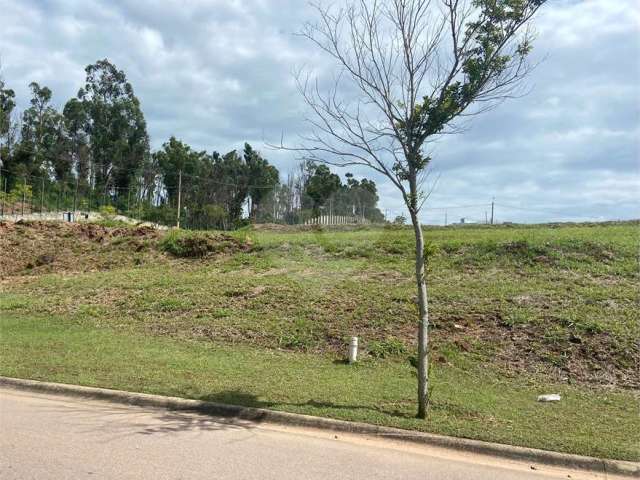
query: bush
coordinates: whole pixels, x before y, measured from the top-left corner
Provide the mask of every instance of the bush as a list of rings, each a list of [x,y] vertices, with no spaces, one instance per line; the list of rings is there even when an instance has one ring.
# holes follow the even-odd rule
[[[392,223],[398,226],[402,226],[406,224],[407,220],[406,216],[402,215],[397,215]]]
[[[31,200],[33,196],[32,187],[29,185],[25,185],[22,183],[17,183],[14,187],[6,196],[4,200],[12,203],[19,202],[23,200]]]
[[[115,216],[117,213],[117,211],[115,207],[110,205],[104,205],[99,208],[99,213],[105,217],[108,218]]]
[[[213,254],[225,252],[245,251],[249,249],[249,244],[241,241],[228,235],[189,231],[177,230],[173,230],[166,235],[160,242],[161,249],[177,257],[186,258],[201,258]]]
[[[390,337],[386,339],[377,341],[375,340],[368,342],[368,351],[370,355],[376,358],[385,358],[391,356],[401,355],[406,353],[406,348],[404,344],[401,340],[394,337]]]

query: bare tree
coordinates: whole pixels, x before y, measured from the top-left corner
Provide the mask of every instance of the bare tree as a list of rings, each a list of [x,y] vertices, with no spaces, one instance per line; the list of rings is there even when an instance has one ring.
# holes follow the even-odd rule
[[[415,274],[419,312],[418,335],[418,417],[425,418],[428,404],[428,304],[423,232],[418,215],[428,195],[424,190],[424,177],[431,160],[427,152],[428,144],[442,135],[459,132],[461,118],[478,114],[517,94],[521,80],[532,70],[527,58],[531,48],[532,34],[528,24],[545,0],[349,0],[346,6],[329,8],[315,3],[318,20],[305,26],[301,34],[338,64],[339,71],[327,89],[310,74],[297,74],[298,87],[312,114],[306,119],[310,124],[312,133],[303,137],[300,147],[280,147],[302,152],[305,158],[338,166],[364,165],[384,175],[399,189],[409,212],[415,235]]]

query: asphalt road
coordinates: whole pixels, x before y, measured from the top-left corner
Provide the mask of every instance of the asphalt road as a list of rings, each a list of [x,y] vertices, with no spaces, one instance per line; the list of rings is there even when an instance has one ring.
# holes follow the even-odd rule
[[[534,471],[530,465],[397,442],[264,424],[214,418],[200,415],[113,404],[100,401],[45,395],[0,388],[0,476],[1,480],[54,479],[208,479],[313,480],[317,479],[454,480],[535,480],[569,478],[595,479],[603,476],[538,467]]]

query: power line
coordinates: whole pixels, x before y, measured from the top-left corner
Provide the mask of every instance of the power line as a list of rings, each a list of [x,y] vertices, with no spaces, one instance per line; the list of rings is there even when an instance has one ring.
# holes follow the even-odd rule
[[[451,210],[456,209],[473,208],[480,207],[485,207],[489,205],[490,204],[485,203],[483,204],[461,205],[444,206],[440,207],[434,207],[424,208],[421,210],[425,211],[429,210],[430,211]]]
[[[500,204],[496,203],[495,205],[505,208],[535,213],[544,214],[551,214],[560,216],[564,216],[580,218],[587,219],[596,219],[599,217],[588,216],[584,216],[572,214],[568,214],[565,212],[560,212],[551,210],[512,206],[513,205]],[[564,207],[567,208],[580,208],[582,207],[569,206]]]

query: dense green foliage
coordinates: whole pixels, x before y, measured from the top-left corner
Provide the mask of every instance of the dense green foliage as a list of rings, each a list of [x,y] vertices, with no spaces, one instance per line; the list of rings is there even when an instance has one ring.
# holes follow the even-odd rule
[[[383,217],[376,205],[378,200],[375,183],[366,179],[360,182],[348,173],[346,185],[325,166],[303,162],[300,175],[291,175],[286,183],[281,184],[279,170],[247,143],[242,152],[233,150],[224,154],[195,150],[173,136],[158,151],[151,153],[142,107],[124,73],[106,59],[86,67],[86,81],[76,97],[67,101],[61,113],[52,105],[53,92],[47,87],[32,82],[30,106],[18,120],[11,116],[15,106],[15,93],[0,82],[0,195],[2,214],[68,210],[91,211],[108,206],[125,215],[174,226],[178,219],[178,197],[180,197],[180,222],[182,227],[231,230],[249,222],[299,223],[319,214],[345,215],[361,220],[382,221]]]
[[[11,89],[6,87],[5,83],[2,77],[0,75],[0,164],[7,161],[11,150],[11,144],[13,137],[11,118],[12,113],[15,107],[15,92]]]
[[[125,73],[105,59],[86,67],[86,82],[84,87],[80,89],[77,96],[81,103],[85,121],[84,128],[87,134],[91,156],[91,169],[93,176],[90,182],[98,191],[114,189],[128,189],[149,155],[149,141],[146,129],[146,124],[138,98],[134,95],[133,88],[126,78]]]

